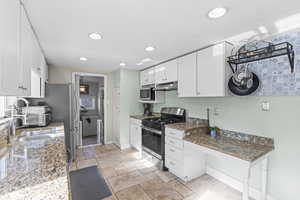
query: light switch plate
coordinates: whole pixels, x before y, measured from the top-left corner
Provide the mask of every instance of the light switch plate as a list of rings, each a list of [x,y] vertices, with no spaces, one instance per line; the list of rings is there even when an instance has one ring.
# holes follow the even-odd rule
[[[264,101],[263,103],[262,101],[261,108],[262,106],[262,111],[270,111],[270,103],[268,101]]]

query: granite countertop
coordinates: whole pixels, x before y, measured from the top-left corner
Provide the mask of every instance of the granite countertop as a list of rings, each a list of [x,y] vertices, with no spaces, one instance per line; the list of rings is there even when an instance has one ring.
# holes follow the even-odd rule
[[[150,116],[144,115],[131,115],[130,118],[132,118],[140,120],[152,118],[160,117],[160,113],[154,113]]]
[[[214,150],[227,154],[245,161],[252,162],[271,151],[274,150],[274,143],[273,139],[269,138],[233,132],[226,132],[222,133],[215,137],[213,137],[207,134],[207,129],[203,129],[199,128],[192,131],[186,134],[183,140]]]
[[[43,128],[18,129],[16,132],[16,137],[12,139],[12,143],[9,147],[5,154],[0,157],[0,200],[11,200],[9,199],[19,200],[30,199],[65,200],[69,199],[67,168],[67,162],[65,146],[64,129],[63,123],[53,123],[48,126]]]
[[[201,128],[205,128],[209,126],[208,125],[207,123],[199,122],[184,122],[182,123],[167,124],[166,127],[168,128],[175,129],[181,131],[187,132],[191,131],[195,129]]]

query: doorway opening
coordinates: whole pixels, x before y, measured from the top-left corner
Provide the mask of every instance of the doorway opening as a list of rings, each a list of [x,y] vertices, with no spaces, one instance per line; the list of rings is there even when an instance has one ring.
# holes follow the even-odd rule
[[[74,111],[75,115],[74,124],[74,130],[78,130],[76,136],[77,134],[77,145],[80,149],[80,147],[85,147],[93,145],[101,145],[105,144],[106,114],[106,109],[105,105],[106,99],[106,75],[83,73],[77,72],[73,74],[74,100]]]

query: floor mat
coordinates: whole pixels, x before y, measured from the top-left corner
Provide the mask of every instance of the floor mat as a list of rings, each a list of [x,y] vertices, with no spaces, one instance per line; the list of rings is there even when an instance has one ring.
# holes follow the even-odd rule
[[[89,167],[70,172],[70,180],[71,186],[72,200],[99,200],[109,196],[112,195],[112,194],[109,188],[104,179],[100,173],[97,167],[98,166],[92,166],[90,167]]]

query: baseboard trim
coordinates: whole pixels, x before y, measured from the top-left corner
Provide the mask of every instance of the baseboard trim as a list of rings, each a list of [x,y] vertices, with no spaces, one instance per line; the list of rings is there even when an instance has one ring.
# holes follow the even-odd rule
[[[207,166],[206,173],[211,176],[220,181],[224,183],[241,192],[242,192],[243,188],[243,183],[238,180],[223,173],[213,168]],[[260,200],[260,191],[252,187],[250,187],[249,192],[250,197],[251,197],[258,200],[259,198]],[[275,200],[274,198],[269,195],[268,194],[267,200]]]
[[[120,147],[121,150],[124,150],[130,148],[132,146],[129,144],[122,144]]]
[[[114,144],[114,142],[112,141],[106,141],[105,144]]]

